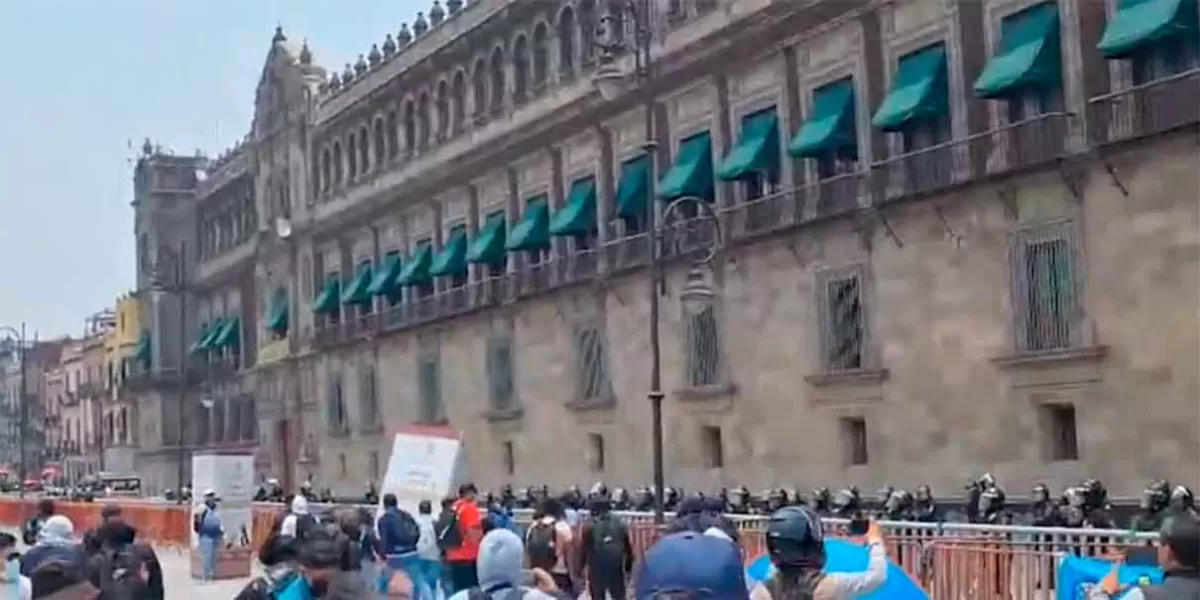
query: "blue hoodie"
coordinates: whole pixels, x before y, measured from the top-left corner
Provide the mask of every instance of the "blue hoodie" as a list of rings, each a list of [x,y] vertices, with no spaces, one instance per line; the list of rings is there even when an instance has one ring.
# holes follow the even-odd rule
[[[486,534],[481,541],[479,557],[477,561],[478,577],[481,589],[488,593],[489,600],[506,600],[510,589],[521,584],[524,553],[523,542],[518,535],[506,529],[495,529]],[[526,589],[523,600],[554,600],[554,597],[534,589]],[[449,600],[469,600],[470,590],[459,590]]]

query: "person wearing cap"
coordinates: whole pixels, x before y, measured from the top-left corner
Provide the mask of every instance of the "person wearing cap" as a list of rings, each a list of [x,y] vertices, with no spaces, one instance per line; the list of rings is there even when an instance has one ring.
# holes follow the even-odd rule
[[[449,580],[452,591],[464,590],[477,586],[479,582],[476,562],[479,557],[483,520],[481,512],[476,504],[477,489],[474,484],[468,482],[459,486],[458,499],[451,508],[455,513],[454,526],[457,530],[458,543],[456,547],[446,548],[446,563]],[[446,539],[444,532],[439,532],[441,538]]]
[[[1124,600],[1178,600],[1200,598],[1200,522],[1189,513],[1179,513],[1166,518],[1159,532],[1157,561],[1166,576],[1161,584],[1122,590],[1118,579],[1120,564],[1116,564],[1099,586],[1095,586],[1089,593],[1088,600],[1105,600],[1111,598],[1120,598]]]
[[[682,531],[664,536],[647,551],[637,570],[634,594],[635,600],[660,600],[670,598],[711,598],[723,600],[750,600],[740,551],[736,545],[723,538],[691,531]]]
[[[198,537],[198,544],[201,555],[202,569],[202,582],[211,582],[215,577],[218,550],[224,535],[224,529],[218,509],[219,499],[213,490],[209,489],[203,493],[203,504],[194,519],[193,528]]]

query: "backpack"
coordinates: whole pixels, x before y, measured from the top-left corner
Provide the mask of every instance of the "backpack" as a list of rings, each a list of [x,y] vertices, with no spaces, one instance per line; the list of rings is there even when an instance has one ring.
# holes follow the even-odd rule
[[[414,518],[406,511],[401,510],[397,511],[398,521],[398,532],[400,541],[399,545],[401,549],[407,550],[416,548],[420,538],[420,527]]]
[[[797,581],[797,587],[790,596],[785,597],[779,578],[779,574],[777,573],[768,578],[763,584],[773,600],[808,600],[815,598],[816,592],[823,578],[823,573],[819,572],[814,572]]]
[[[468,590],[467,595],[467,600],[492,600],[492,594],[484,591],[479,587],[473,587]],[[500,597],[500,600],[522,600],[526,594],[526,590],[519,586],[509,588],[506,594]]]
[[[117,549],[107,548],[98,555],[93,566],[93,583],[101,590],[103,598],[116,598],[137,597],[136,590],[148,587],[148,574],[143,579],[143,569],[148,566],[142,558],[138,556],[133,545],[127,545]]]
[[[526,542],[526,552],[529,559],[530,568],[539,568],[549,571],[557,564],[558,560],[556,521],[547,522],[539,519],[534,525],[530,527]]]
[[[590,532],[590,546],[594,560],[613,565],[624,565],[626,558],[626,542],[628,534],[625,524],[618,519],[613,518],[609,515],[604,515],[593,520]]]
[[[35,516],[26,523],[22,533],[22,541],[28,546],[32,546],[36,544],[41,525],[42,520],[40,516]]]
[[[442,510],[435,525],[439,549],[445,551],[461,547],[463,543],[463,538],[462,533],[459,528],[457,511],[454,509]]]

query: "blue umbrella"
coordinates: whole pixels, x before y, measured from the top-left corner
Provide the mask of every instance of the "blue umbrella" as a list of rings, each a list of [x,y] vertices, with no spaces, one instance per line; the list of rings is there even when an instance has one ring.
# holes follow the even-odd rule
[[[869,555],[866,547],[841,539],[825,539],[826,561],[826,573],[855,573],[865,571],[868,563]],[[873,592],[859,597],[865,599],[914,600],[928,600],[929,596],[900,566],[889,560],[887,564],[887,577],[885,583]],[[746,569],[747,585],[752,587],[769,579],[775,571],[768,556],[762,555],[750,561]]]
[[[1103,560],[1067,555],[1059,562],[1057,596],[1058,600],[1073,600],[1084,597],[1088,588],[1099,583],[1111,570],[1113,563]],[[1143,585],[1160,584],[1164,576],[1163,572],[1159,567],[1139,565],[1120,565],[1117,578],[1122,586]],[[1118,598],[1126,596],[1122,594]]]

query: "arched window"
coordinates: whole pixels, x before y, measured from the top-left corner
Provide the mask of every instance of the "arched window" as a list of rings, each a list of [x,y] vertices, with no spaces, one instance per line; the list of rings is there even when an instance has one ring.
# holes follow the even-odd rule
[[[430,103],[429,96],[426,92],[422,92],[419,97],[417,109],[418,113],[418,127],[419,138],[418,142],[421,149],[428,148],[431,129],[431,125],[432,115],[430,109]]]
[[[502,49],[498,47],[493,50],[490,67],[491,75],[491,95],[490,104],[492,112],[502,112],[504,104],[504,96],[506,87],[505,76],[504,53]]]
[[[382,164],[386,159],[387,154],[385,132],[385,128],[383,119],[375,119],[373,127],[373,142],[374,164],[377,166]]]
[[[344,167],[342,147],[340,142],[335,142],[333,148],[333,154],[332,158],[334,166],[334,175],[333,177],[334,185],[342,185],[344,178]]]
[[[575,47],[576,31],[575,15],[571,7],[566,7],[560,14],[557,31],[558,38],[559,68],[560,73],[567,74],[573,73],[575,68]]]
[[[450,128],[450,120],[449,97],[448,86],[445,80],[441,80],[438,85],[436,96],[436,110],[437,128],[439,139],[444,139],[449,136]]]
[[[321,191],[323,182],[321,166],[321,157],[318,155],[313,155],[311,164],[310,177],[310,184],[312,193],[314,196]]]
[[[403,115],[404,125],[404,141],[406,150],[411,153],[415,147],[416,143],[416,120],[415,107],[412,101],[410,100],[405,103]]]
[[[321,177],[321,191],[325,192],[329,191],[332,180],[332,164],[331,151],[327,148],[323,150],[322,154]]]
[[[514,76],[513,79],[513,96],[515,100],[520,101],[525,99],[528,91],[529,65],[529,51],[526,38],[522,35],[517,37],[514,42],[512,59]]]
[[[361,172],[365,174],[369,171],[371,166],[370,155],[370,148],[368,130],[365,125],[360,128],[358,137],[359,153],[359,159]]]
[[[579,7],[578,20],[580,47],[580,53],[584,66],[592,63],[595,57],[595,34],[596,18],[594,0],[581,0]]]
[[[476,61],[473,71],[472,78],[472,86],[474,109],[474,115],[480,115],[486,113],[487,99],[487,71],[485,62],[482,58]]]
[[[466,89],[465,76],[464,72],[460,70],[455,74],[452,85],[452,97],[451,104],[453,116],[452,117],[452,126],[456,131],[462,129],[465,123],[465,118],[466,110],[465,106],[466,98]]]
[[[387,154],[388,160],[392,159],[397,155],[399,138],[397,118],[395,110],[390,110],[387,114],[386,123]]]
[[[347,173],[347,181],[352,180],[358,175],[358,155],[356,137],[354,133],[350,133],[346,139]]]
[[[539,22],[535,28],[533,35],[532,50],[532,83],[536,91],[545,85],[548,74],[548,68],[549,54],[547,26],[543,23]]]

